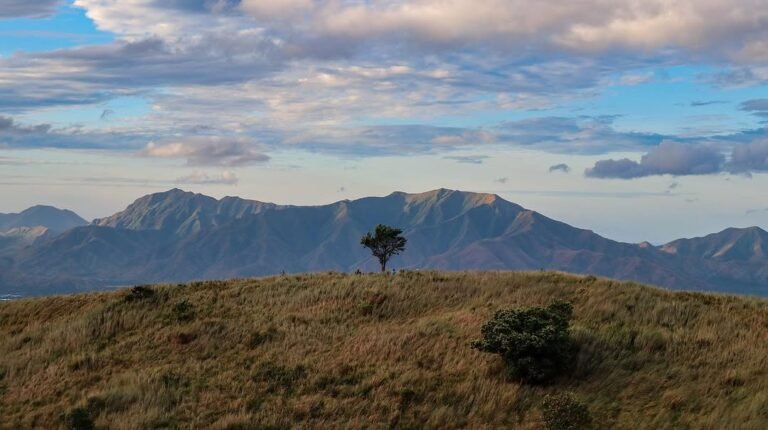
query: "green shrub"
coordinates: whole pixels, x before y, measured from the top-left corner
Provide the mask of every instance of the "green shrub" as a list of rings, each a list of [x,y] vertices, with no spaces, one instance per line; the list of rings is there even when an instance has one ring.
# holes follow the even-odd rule
[[[544,399],[541,406],[542,414],[546,430],[579,430],[591,428],[592,421],[588,408],[570,393],[547,395]]]
[[[501,355],[512,378],[528,383],[537,384],[547,382],[574,367],[576,349],[569,332],[569,323],[572,316],[572,307],[569,303],[558,301],[545,308],[538,307],[498,311],[482,328],[482,339],[473,342],[472,347],[484,352],[495,353]]]
[[[173,315],[176,320],[180,322],[184,322],[191,321],[194,317],[194,306],[185,299],[176,303],[173,308]]]
[[[155,294],[154,290],[147,286],[136,286],[131,288],[126,296],[124,296],[124,302],[133,302],[140,301],[148,299],[153,298]]]
[[[95,427],[89,412],[85,407],[77,407],[72,409],[65,415],[64,420],[65,428],[71,430],[93,430]]]

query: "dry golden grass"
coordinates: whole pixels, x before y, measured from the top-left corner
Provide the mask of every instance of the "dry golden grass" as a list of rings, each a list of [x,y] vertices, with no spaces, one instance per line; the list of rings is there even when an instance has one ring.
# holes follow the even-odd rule
[[[154,296],[129,302],[126,291],[33,299],[0,304],[0,428],[58,428],[64,415],[76,407],[87,407],[98,428],[204,428],[227,429],[252,428],[479,428],[541,428],[539,404],[545,394],[569,390],[588,406],[595,422],[602,428],[768,429],[768,302],[749,298],[670,292],[637,285],[554,273],[461,273],[413,272],[395,276],[327,274],[152,287]],[[548,304],[556,298],[574,303],[573,334],[581,348],[575,373],[548,387],[527,387],[505,380],[500,358],[470,350],[468,343],[479,336],[480,327],[497,309]]]

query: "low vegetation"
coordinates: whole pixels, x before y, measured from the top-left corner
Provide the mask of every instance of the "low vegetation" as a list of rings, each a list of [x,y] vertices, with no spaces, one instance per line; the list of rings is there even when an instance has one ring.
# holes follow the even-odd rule
[[[546,395],[541,403],[541,407],[545,430],[578,430],[589,429],[592,423],[588,407],[569,393],[561,393]]]
[[[548,382],[572,369],[575,362],[577,348],[570,336],[569,325],[572,315],[572,307],[569,303],[558,301],[546,307],[533,307],[521,309],[510,309],[498,311],[491,320],[481,327],[483,338],[474,342],[472,346],[481,351],[499,354],[502,358],[512,379],[527,383],[539,384]]]
[[[487,428],[602,428],[606,429],[723,428],[768,429],[768,302],[756,299],[688,293],[674,293],[648,287],[556,273],[465,273],[403,272],[395,276],[326,274],[145,287],[114,292],[42,298],[0,304],[0,428],[212,428],[216,429],[359,428]],[[472,341],[483,337],[482,329],[499,311],[548,306],[559,301],[572,304],[569,337],[576,347],[572,370],[540,386],[510,380],[504,358],[471,348]]]

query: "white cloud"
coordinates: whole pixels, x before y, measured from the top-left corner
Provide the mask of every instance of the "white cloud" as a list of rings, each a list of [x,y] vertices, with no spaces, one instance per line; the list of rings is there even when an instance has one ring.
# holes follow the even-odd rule
[[[717,148],[709,146],[665,141],[644,155],[639,162],[627,159],[615,160],[611,159],[598,161],[593,167],[586,170],[586,176],[596,178],[611,178],[628,179],[658,175],[702,175],[720,173],[725,165],[725,157]]]
[[[236,185],[240,182],[238,176],[233,172],[229,171],[225,171],[218,175],[210,176],[204,172],[195,171],[189,175],[182,177],[176,179],[176,183],[182,185]]]
[[[533,118],[466,130],[432,126],[435,118],[469,116],[477,113],[545,109],[593,96],[610,85],[637,85],[655,77],[648,69],[660,64],[715,61],[735,67],[719,77],[722,82],[752,84],[768,76],[759,66],[739,62],[761,62],[759,40],[768,40],[768,5],[759,0],[599,0],[534,2],[530,0],[379,0],[357,1],[319,0],[74,0],[101,29],[115,33],[116,42],[45,52],[23,53],[0,59],[0,111],[34,117],[35,112],[72,105],[101,106],[107,100],[125,95],[146,98],[151,109],[126,131],[123,114],[101,124],[115,134],[124,133],[154,141],[141,152],[147,156],[186,159],[188,164],[230,166],[264,162],[269,158],[250,142],[257,141],[270,150],[279,145],[300,145],[327,152],[388,153],[498,143],[533,146],[555,152],[595,153],[655,146],[665,137],[646,133],[617,132],[610,117]],[[226,139],[199,136],[237,136],[248,143],[226,143]],[[741,54],[751,48],[749,61]],[[367,126],[381,123],[399,126]]]
[[[312,0],[243,0],[241,5],[242,10],[260,19],[293,18],[299,15],[311,12],[315,4]]]
[[[240,137],[192,136],[187,138],[171,139],[159,142],[149,142],[140,155],[148,157],[187,159],[187,165],[194,166],[219,166],[234,167],[264,163],[269,161],[270,157],[260,152],[256,144],[249,139]]]

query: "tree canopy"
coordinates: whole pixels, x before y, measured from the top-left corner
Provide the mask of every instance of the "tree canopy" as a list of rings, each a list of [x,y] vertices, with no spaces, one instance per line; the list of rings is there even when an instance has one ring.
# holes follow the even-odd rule
[[[404,251],[407,240],[402,234],[402,230],[385,225],[379,223],[376,227],[372,235],[371,231],[361,238],[361,245],[371,250],[373,256],[377,258],[380,264],[382,273],[386,271],[386,265],[392,256],[398,255]]]

